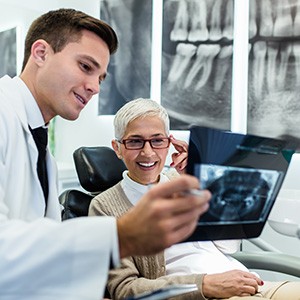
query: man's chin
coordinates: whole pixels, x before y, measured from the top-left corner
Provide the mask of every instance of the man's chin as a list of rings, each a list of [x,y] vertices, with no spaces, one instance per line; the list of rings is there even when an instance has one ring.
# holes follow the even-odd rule
[[[80,115],[81,110],[80,112],[76,112],[71,114],[61,115],[60,116],[64,119],[70,121],[74,121],[78,119]]]

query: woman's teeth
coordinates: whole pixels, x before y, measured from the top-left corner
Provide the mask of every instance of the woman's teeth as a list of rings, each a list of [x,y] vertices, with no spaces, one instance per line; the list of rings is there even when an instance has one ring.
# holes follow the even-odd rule
[[[140,166],[145,167],[151,167],[156,163],[154,162],[150,163],[138,163]]]

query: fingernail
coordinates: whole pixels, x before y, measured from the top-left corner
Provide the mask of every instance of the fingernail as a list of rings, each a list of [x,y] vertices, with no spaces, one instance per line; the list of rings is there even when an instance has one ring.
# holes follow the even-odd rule
[[[170,167],[173,167],[174,166],[174,162],[173,161],[170,165]]]

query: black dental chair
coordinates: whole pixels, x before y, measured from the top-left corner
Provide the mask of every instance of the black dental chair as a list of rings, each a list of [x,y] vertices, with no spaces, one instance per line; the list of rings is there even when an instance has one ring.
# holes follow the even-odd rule
[[[121,180],[123,171],[127,169],[125,165],[120,159],[119,160],[112,148],[101,146],[103,147],[81,147],[74,151],[73,156],[76,170],[80,184],[87,192],[73,189],[64,191],[60,196],[59,199],[64,208],[62,212],[62,220],[65,221],[65,220],[77,217],[83,217],[88,215],[89,206],[93,197],[111,187]],[[110,298],[110,294],[106,288],[104,296],[106,298]]]
[[[76,150],[73,156],[78,177],[81,185],[87,192],[83,192],[78,190],[68,190],[63,192],[60,196],[60,201],[64,208],[61,219],[65,220],[76,217],[87,216],[90,202],[94,196],[109,188],[121,180],[123,171],[126,170],[125,164],[117,158],[114,152],[110,147],[82,147]],[[300,258],[293,256],[268,250],[260,247],[264,251],[252,252],[241,251],[232,255],[250,269],[255,269],[266,270],[285,274],[295,276],[300,278]]]
[[[121,180],[123,171],[127,169],[125,165],[120,159],[119,160],[112,148],[101,146],[103,147],[81,147],[74,151],[73,156],[76,170],[81,186],[88,192],[83,192],[79,190],[67,190],[62,193],[59,198],[61,204],[63,205],[64,209],[62,213],[62,220],[64,220],[76,217],[87,216],[90,202],[93,197],[111,187]]]

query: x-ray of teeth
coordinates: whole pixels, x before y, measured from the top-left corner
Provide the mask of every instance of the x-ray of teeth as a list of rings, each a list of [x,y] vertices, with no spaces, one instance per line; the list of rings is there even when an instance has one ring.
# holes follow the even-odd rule
[[[186,129],[192,124],[230,129],[231,101],[231,88],[233,21],[233,0],[165,0],[163,8],[163,44],[162,87],[161,104],[168,110],[171,121],[171,129]],[[185,45],[183,53],[183,47],[179,48],[178,45]]]
[[[232,51],[228,51],[228,46],[232,46],[233,18],[233,0],[163,0],[163,21],[162,78],[162,87],[161,104],[166,107],[171,116],[171,129],[187,129],[190,124],[202,124],[214,126],[218,123],[220,128],[230,129],[230,108]],[[99,114],[114,114],[126,101],[138,97],[149,97],[150,91],[151,39],[151,18],[152,0],[101,0],[101,18],[111,24],[116,30],[120,40],[120,46],[118,52],[112,57],[107,78],[101,86],[99,105]],[[206,61],[201,63],[195,75],[192,67],[202,56]],[[204,49],[203,53],[196,53],[197,48]],[[217,79],[223,81],[217,83]],[[222,51],[223,47],[227,51]]]
[[[225,16],[224,20],[223,33],[224,37],[229,39],[232,40],[233,38],[233,15],[234,17],[233,10],[233,0],[227,0],[226,8],[224,16]]]
[[[277,6],[276,4],[274,12],[275,10],[274,30],[273,32],[274,36],[279,37],[284,37],[291,36],[293,33],[293,22],[291,12],[291,6],[289,2],[289,0],[280,0],[280,2],[277,1]]]
[[[1,59],[0,70],[0,77],[1,77],[7,74],[8,75],[12,77],[16,76],[16,28],[12,28],[5,31],[0,32],[0,55]]]
[[[251,37],[249,41],[252,45],[249,55],[248,98],[248,133],[273,137],[279,137],[296,141],[300,141],[300,134],[299,130],[300,122],[300,104],[299,97],[300,83],[299,79],[300,59],[300,49],[299,45],[300,39],[300,1],[296,0],[292,1],[288,0],[250,0],[250,11],[257,10],[256,20],[258,29],[256,35]]]
[[[207,7],[206,0],[194,0],[190,1],[187,1],[189,5],[189,17],[190,21],[189,28],[188,41],[193,42],[201,41],[205,41],[208,40],[209,32],[208,33],[207,22]]]
[[[277,67],[277,59],[279,48],[279,46],[277,42],[268,42],[267,47],[267,54],[268,58],[267,63],[267,73],[268,75],[266,79],[267,83],[267,86],[268,90],[274,90],[276,87],[276,83],[277,75],[276,71]]]
[[[231,122],[231,105],[232,83],[233,32],[234,0],[163,0],[163,10],[161,104],[168,110],[171,121],[171,129],[187,129],[193,124],[230,130]],[[300,140],[300,102],[298,98],[300,93],[300,0],[250,0],[249,17],[248,116],[247,132],[252,134]],[[115,28],[120,40],[119,52],[112,56],[106,81],[101,85],[99,114],[114,114],[125,102],[137,97],[150,97],[151,54],[152,0],[101,0],[101,17]]]
[[[217,41],[221,39],[222,37],[222,35],[221,20],[219,16],[219,13],[221,10],[223,0],[216,0],[212,7],[211,18],[211,25],[209,35],[209,37],[211,41]]]
[[[300,1],[298,0],[296,0],[296,5],[297,3],[295,10],[295,14],[293,24],[293,35],[296,36],[300,36]]]
[[[258,17],[260,21],[259,24],[259,32],[260,36],[264,36],[268,37],[273,36],[273,32],[274,24],[272,14],[272,0],[262,0],[260,4],[258,12]],[[254,6],[257,7],[256,0],[251,0],[250,3],[250,11],[254,12]]]
[[[187,173],[197,177],[201,183],[200,188],[210,190],[212,196],[209,205],[208,211],[200,216],[197,227],[190,240],[213,240],[256,237],[260,235],[267,220],[270,212],[281,187],[290,162],[297,145],[288,141],[254,135],[237,133],[230,131],[202,126],[192,126],[190,129],[188,161],[186,169]]]
[[[253,86],[255,87],[254,91],[257,98],[261,98],[262,96],[264,83],[265,65],[265,59],[267,51],[266,41],[259,41],[254,44],[253,49],[253,56],[254,54],[253,63],[253,73],[252,71],[253,77]]]
[[[224,166],[210,165],[202,164],[204,165],[199,166],[200,179],[202,187],[210,190],[212,194],[209,211],[199,220],[206,222],[213,222],[217,221],[232,222],[257,220],[263,216],[267,203],[270,198],[279,175],[280,172],[268,170],[256,170],[241,168]]]
[[[174,26],[170,34],[170,39],[173,41],[183,41],[187,40],[188,34],[188,19],[189,21],[188,12],[188,6],[186,1],[180,1],[178,4],[177,14],[175,19]]]
[[[227,74],[230,67],[230,62],[232,55],[233,50],[233,46],[231,45],[227,45],[229,46],[224,46],[222,47],[218,56],[218,59],[216,63],[216,75],[214,83],[214,91],[217,93],[221,91],[224,82]]]
[[[119,46],[118,50],[111,58],[107,76],[105,80],[101,85],[100,89],[98,114],[103,115],[113,115],[122,106],[128,101],[139,97],[150,98],[151,58],[152,12],[152,1],[148,0],[100,0],[100,18],[109,23],[115,30],[119,39]]]
[[[249,9],[249,37],[250,39],[254,37],[257,33],[257,29],[256,18],[257,13],[256,2],[254,1],[252,1],[250,6]]]

